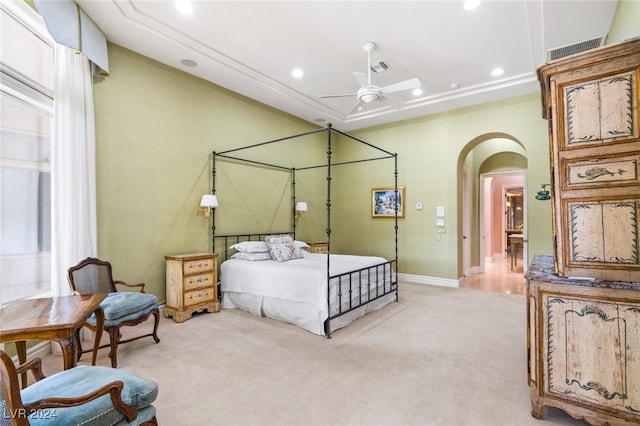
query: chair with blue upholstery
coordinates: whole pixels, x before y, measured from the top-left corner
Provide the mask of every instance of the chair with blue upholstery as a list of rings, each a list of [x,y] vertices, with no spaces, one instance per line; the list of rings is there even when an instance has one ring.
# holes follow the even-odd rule
[[[109,347],[112,367],[117,368],[117,348],[119,344],[137,340],[151,335],[157,344],[160,340],[157,335],[157,331],[159,323],[159,311],[156,296],[144,292],[145,283],[130,284],[121,280],[114,281],[112,275],[112,268],[110,263],[96,258],[88,257],[68,270],[68,281],[75,294],[109,293],[100,305],[104,312],[104,330],[109,332],[110,343],[99,348]],[[134,326],[148,319],[152,314],[155,319],[154,327],[151,333],[139,335],[123,341],[120,328],[126,326]],[[97,330],[95,317],[91,316],[84,325],[93,331]],[[77,355],[79,360],[82,354],[93,350],[82,350],[78,329],[76,336],[78,347]],[[116,283],[130,288],[139,288],[140,292],[130,291],[117,292]]]
[[[144,379],[126,370],[97,366],[80,366],[59,372],[48,377],[43,376],[40,358],[35,358],[17,367],[6,353],[0,349],[0,426],[57,425],[157,425],[156,410],[152,404],[158,396],[158,386],[156,382]],[[18,375],[31,370],[35,382],[21,391]]]

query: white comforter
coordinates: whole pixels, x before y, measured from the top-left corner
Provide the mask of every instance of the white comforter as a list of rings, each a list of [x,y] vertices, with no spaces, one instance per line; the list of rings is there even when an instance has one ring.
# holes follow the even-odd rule
[[[305,253],[304,258],[281,262],[271,260],[261,261],[251,261],[235,259],[229,259],[221,264],[221,292],[247,293],[253,295],[308,304],[315,307],[322,313],[324,318],[328,318],[327,293],[326,254]],[[332,255],[330,259],[330,270],[331,276],[385,263],[387,260],[381,257],[345,255]],[[375,296],[375,283],[377,278],[380,282],[389,282],[389,267],[387,264],[385,274],[382,267],[378,268],[380,275],[372,278],[370,293]],[[343,294],[342,299],[343,305],[348,298],[347,293],[348,284],[344,279],[342,283]],[[337,311],[334,301],[336,297],[335,283],[332,283],[332,315]],[[358,286],[354,278],[352,287],[355,292],[351,296],[356,297]],[[368,281],[365,273],[362,280],[364,287]]]

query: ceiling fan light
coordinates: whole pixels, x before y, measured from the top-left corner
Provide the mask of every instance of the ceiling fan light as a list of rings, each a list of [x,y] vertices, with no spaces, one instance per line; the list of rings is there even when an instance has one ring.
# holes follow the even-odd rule
[[[366,103],[370,103],[375,101],[379,99],[379,95],[376,93],[364,93],[366,94],[362,94],[359,99],[363,102]]]

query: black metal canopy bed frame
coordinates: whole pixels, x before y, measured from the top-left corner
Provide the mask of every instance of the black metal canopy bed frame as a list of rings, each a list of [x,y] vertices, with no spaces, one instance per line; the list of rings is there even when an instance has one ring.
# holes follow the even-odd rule
[[[398,210],[393,217],[394,237],[394,259],[330,254],[332,233],[331,222],[332,202],[331,198],[332,180],[332,169],[337,166],[389,159],[393,159],[393,166],[395,195],[398,196],[398,172],[397,155],[334,128],[329,123],[327,127],[220,152],[212,152],[212,193],[216,195],[216,178],[217,162],[222,160],[250,166],[264,167],[291,173],[292,214],[293,220],[292,229],[281,232],[267,232],[235,234],[216,234],[215,211],[212,219],[213,251],[221,254],[219,281],[224,307],[225,291],[225,262],[240,264],[232,255],[237,252],[229,247],[242,242],[263,241],[267,237],[273,235],[291,235],[296,239],[296,174],[302,171],[322,168],[326,168],[326,240],[328,249],[326,254],[305,254],[305,258],[315,256],[317,262],[322,255],[324,280],[323,289],[326,295],[326,316],[316,328],[301,325],[284,317],[265,315],[265,307],[256,307],[253,313],[293,323],[315,333],[331,338],[331,332],[346,325],[370,310],[375,310],[398,298],[397,274],[398,250]],[[326,163],[295,168],[238,157],[239,152],[280,142],[299,138],[326,132]],[[332,162],[332,137],[334,133],[367,146],[383,155],[368,158],[360,158],[352,161]],[[361,257],[368,260],[364,267],[356,266],[346,272],[342,264],[342,258],[347,258],[345,265],[352,260]],[[245,265],[252,264],[263,264],[267,262],[244,262]]]

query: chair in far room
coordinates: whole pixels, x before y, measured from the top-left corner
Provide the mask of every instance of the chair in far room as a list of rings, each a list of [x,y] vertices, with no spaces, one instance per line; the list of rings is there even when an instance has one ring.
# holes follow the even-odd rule
[[[157,335],[157,331],[159,323],[159,310],[156,296],[144,292],[144,283],[131,284],[123,281],[113,279],[111,263],[96,258],[88,257],[68,270],[68,281],[75,294],[109,293],[100,305],[104,312],[104,330],[109,333],[110,344],[99,346],[103,348],[109,346],[112,368],[117,368],[117,349],[119,344],[125,343],[149,336],[153,337],[157,344],[160,340]],[[147,320],[152,314],[155,320],[153,331],[147,334],[143,334],[123,340],[120,329],[125,326],[134,326]],[[85,326],[95,332],[96,327],[95,316],[91,316]],[[82,350],[78,331],[76,336],[78,344],[78,361],[82,353],[90,352],[93,350]],[[139,291],[117,291],[116,284],[122,285],[129,288],[139,288]]]

